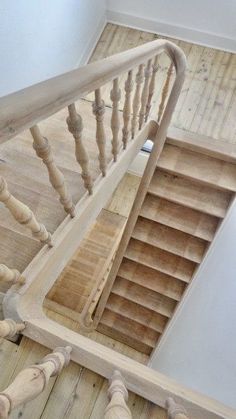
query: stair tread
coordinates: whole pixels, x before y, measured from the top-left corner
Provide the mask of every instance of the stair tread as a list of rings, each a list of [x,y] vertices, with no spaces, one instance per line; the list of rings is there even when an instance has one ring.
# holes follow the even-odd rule
[[[131,320],[133,320],[145,326],[154,330],[159,333],[162,333],[167,322],[167,318],[147,308],[143,307],[138,304],[117,295],[111,293],[108,300],[106,304],[106,308]]]
[[[0,227],[0,238],[1,236],[0,245],[1,263],[5,264],[10,268],[18,269],[21,273],[26,268],[33,258],[38,252],[42,246],[40,242],[33,238],[31,238],[19,233],[1,226]],[[1,282],[0,285],[0,291],[5,292],[9,288],[9,284]]]
[[[159,293],[153,291],[149,289],[117,276],[112,289],[112,293],[118,295],[136,303],[142,306],[150,309],[157,313],[161,314],[167,317],[171,317],[176,305],[176,301]]]
[[[98,327],[98,331],[107,334],[113,338],[124,342],[128,345],[134,348],[142,351],[149,354],[153,348],[155,348],[158,339],[160,334],[157,332],[144,326],[133,320],[128,319],[122,316],[111,311],[106,308],[104,311]]]
[[[135,261],[143,265],[150,267],[166,274],[174,277],[188,283],[191,279],[197,265],[193,262],[150,245],[132,238],[131,239],[125,253],[125,256],[127,259]]]
[[[199,181],[211,185],[231,191],[236,191],[236,165],[232,163],[204,154],[193,151],[180,147],[168,144],[166,144],[156,165],[161,168]]]
[[[139,217],[136,224],[132,234],[132,237],[136,239],[152,245],[197,263],[201,262],[207,246],[207,242],[175,229],[158,223],[154,221],[148,220],[142,217]]]
[[[216,189],[212,187],[203,185],[195,181],[178,176],[170,174],[159,169],[156,170],[149,186],[149,193],[179,204],[181,204],[199,211],[221,218],[225,216],[232,197],[232,193],[228,191]]]
[[[128,280],[145,287],[153,291],[164,295],[177,301],[179,301],[185,289],[185,283],[175,278],[161,272],[128,259],[123,258],[118,274],[121,277]]]
[[[195,210],[158,197],[150,194],[147,194],[140,212],[141,216],[179,230],[205,240],[212,241],[213,239],[218,225],[219,219],[215,217]]]

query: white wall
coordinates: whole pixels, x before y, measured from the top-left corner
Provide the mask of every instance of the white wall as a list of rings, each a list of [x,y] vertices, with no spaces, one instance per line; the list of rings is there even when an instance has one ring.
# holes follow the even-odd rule
[[[102,29],[105,22],[105,0],[6,0],[0,0],[0,7],[0,92],[1,96],[70,70],[85,62],[92,50]]]
[[[236,0],[173,0],[107,0],[109,20],[151,31],[202,44],[229,50],[236,51]]]
[[[190,288],[185,300],[176,314],[158,350],[154,355],[151,363],[152,367],[186,385],[210,396],[236,409],[236,283],[236,202],[221,229],[213,246]]]

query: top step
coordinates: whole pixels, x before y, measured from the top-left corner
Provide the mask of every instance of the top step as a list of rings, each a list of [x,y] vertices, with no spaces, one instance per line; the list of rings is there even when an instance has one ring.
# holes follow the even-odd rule
[[[207,185],[235,192],[236,190],[236,164],[228,162],[206,155],[173,145],[166,144],[157,163],[158,167],[171,173],[175,173],[190,179],[194,179]]]
[[[185,178],[175,174],[171,174],[160,169],[156,169],[156,170],[149,186],[148,192],[153,195],[163,198],[175,203],[180,204],[185,206],[216,217],[223,218],[225,217],[227,210],[232,198],[232,192],[225,190],[221,190],[202,184],[195,180]]]

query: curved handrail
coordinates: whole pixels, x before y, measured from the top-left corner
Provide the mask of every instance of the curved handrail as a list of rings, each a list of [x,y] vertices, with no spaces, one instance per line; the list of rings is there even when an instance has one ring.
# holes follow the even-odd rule
[[[120,75],[121,73],[126,72],[156,55],[166,52],[175,66],[176,72],[176,76],[185,70],[185,56],[181,49],[171,42],[164,40],[156,40],[151,42],[127,51],[116,54],[112,56],[47,80],[26,88],[1,98],[0,101],[0,143],[10,139],[24,130],[31,127],[40,121],[48,117],[82,97]]]

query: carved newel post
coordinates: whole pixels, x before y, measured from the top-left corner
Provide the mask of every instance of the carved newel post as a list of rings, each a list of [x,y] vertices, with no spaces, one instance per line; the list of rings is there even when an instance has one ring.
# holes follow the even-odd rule
[[[50,377],[54,376],[59,374],[64,366],[68,365],[70,358],[71,347],[62,347],[54,349],[54,352],[43,358],[40,362],[21,371],[10,385],[0,395],[0,419],[7,419],[12,410],[20,405],[33,399],[43,391],[48,383]]]
[[[189,417],[187,414],[186,410],[182,406],[178,404],[170,397],[169,397],[166,402],[167,411],[168,415],[168,419],[189,419]]]
[[[124,380],[119,371],[115,371],[112,377],[110,382],[110,386],[108,390],[108,395],[110,399],[110,403],[108,405],[105,411],[104,419],[132,419],[131,413],[126,403],[128,399],[128,392],[125,385]]]

